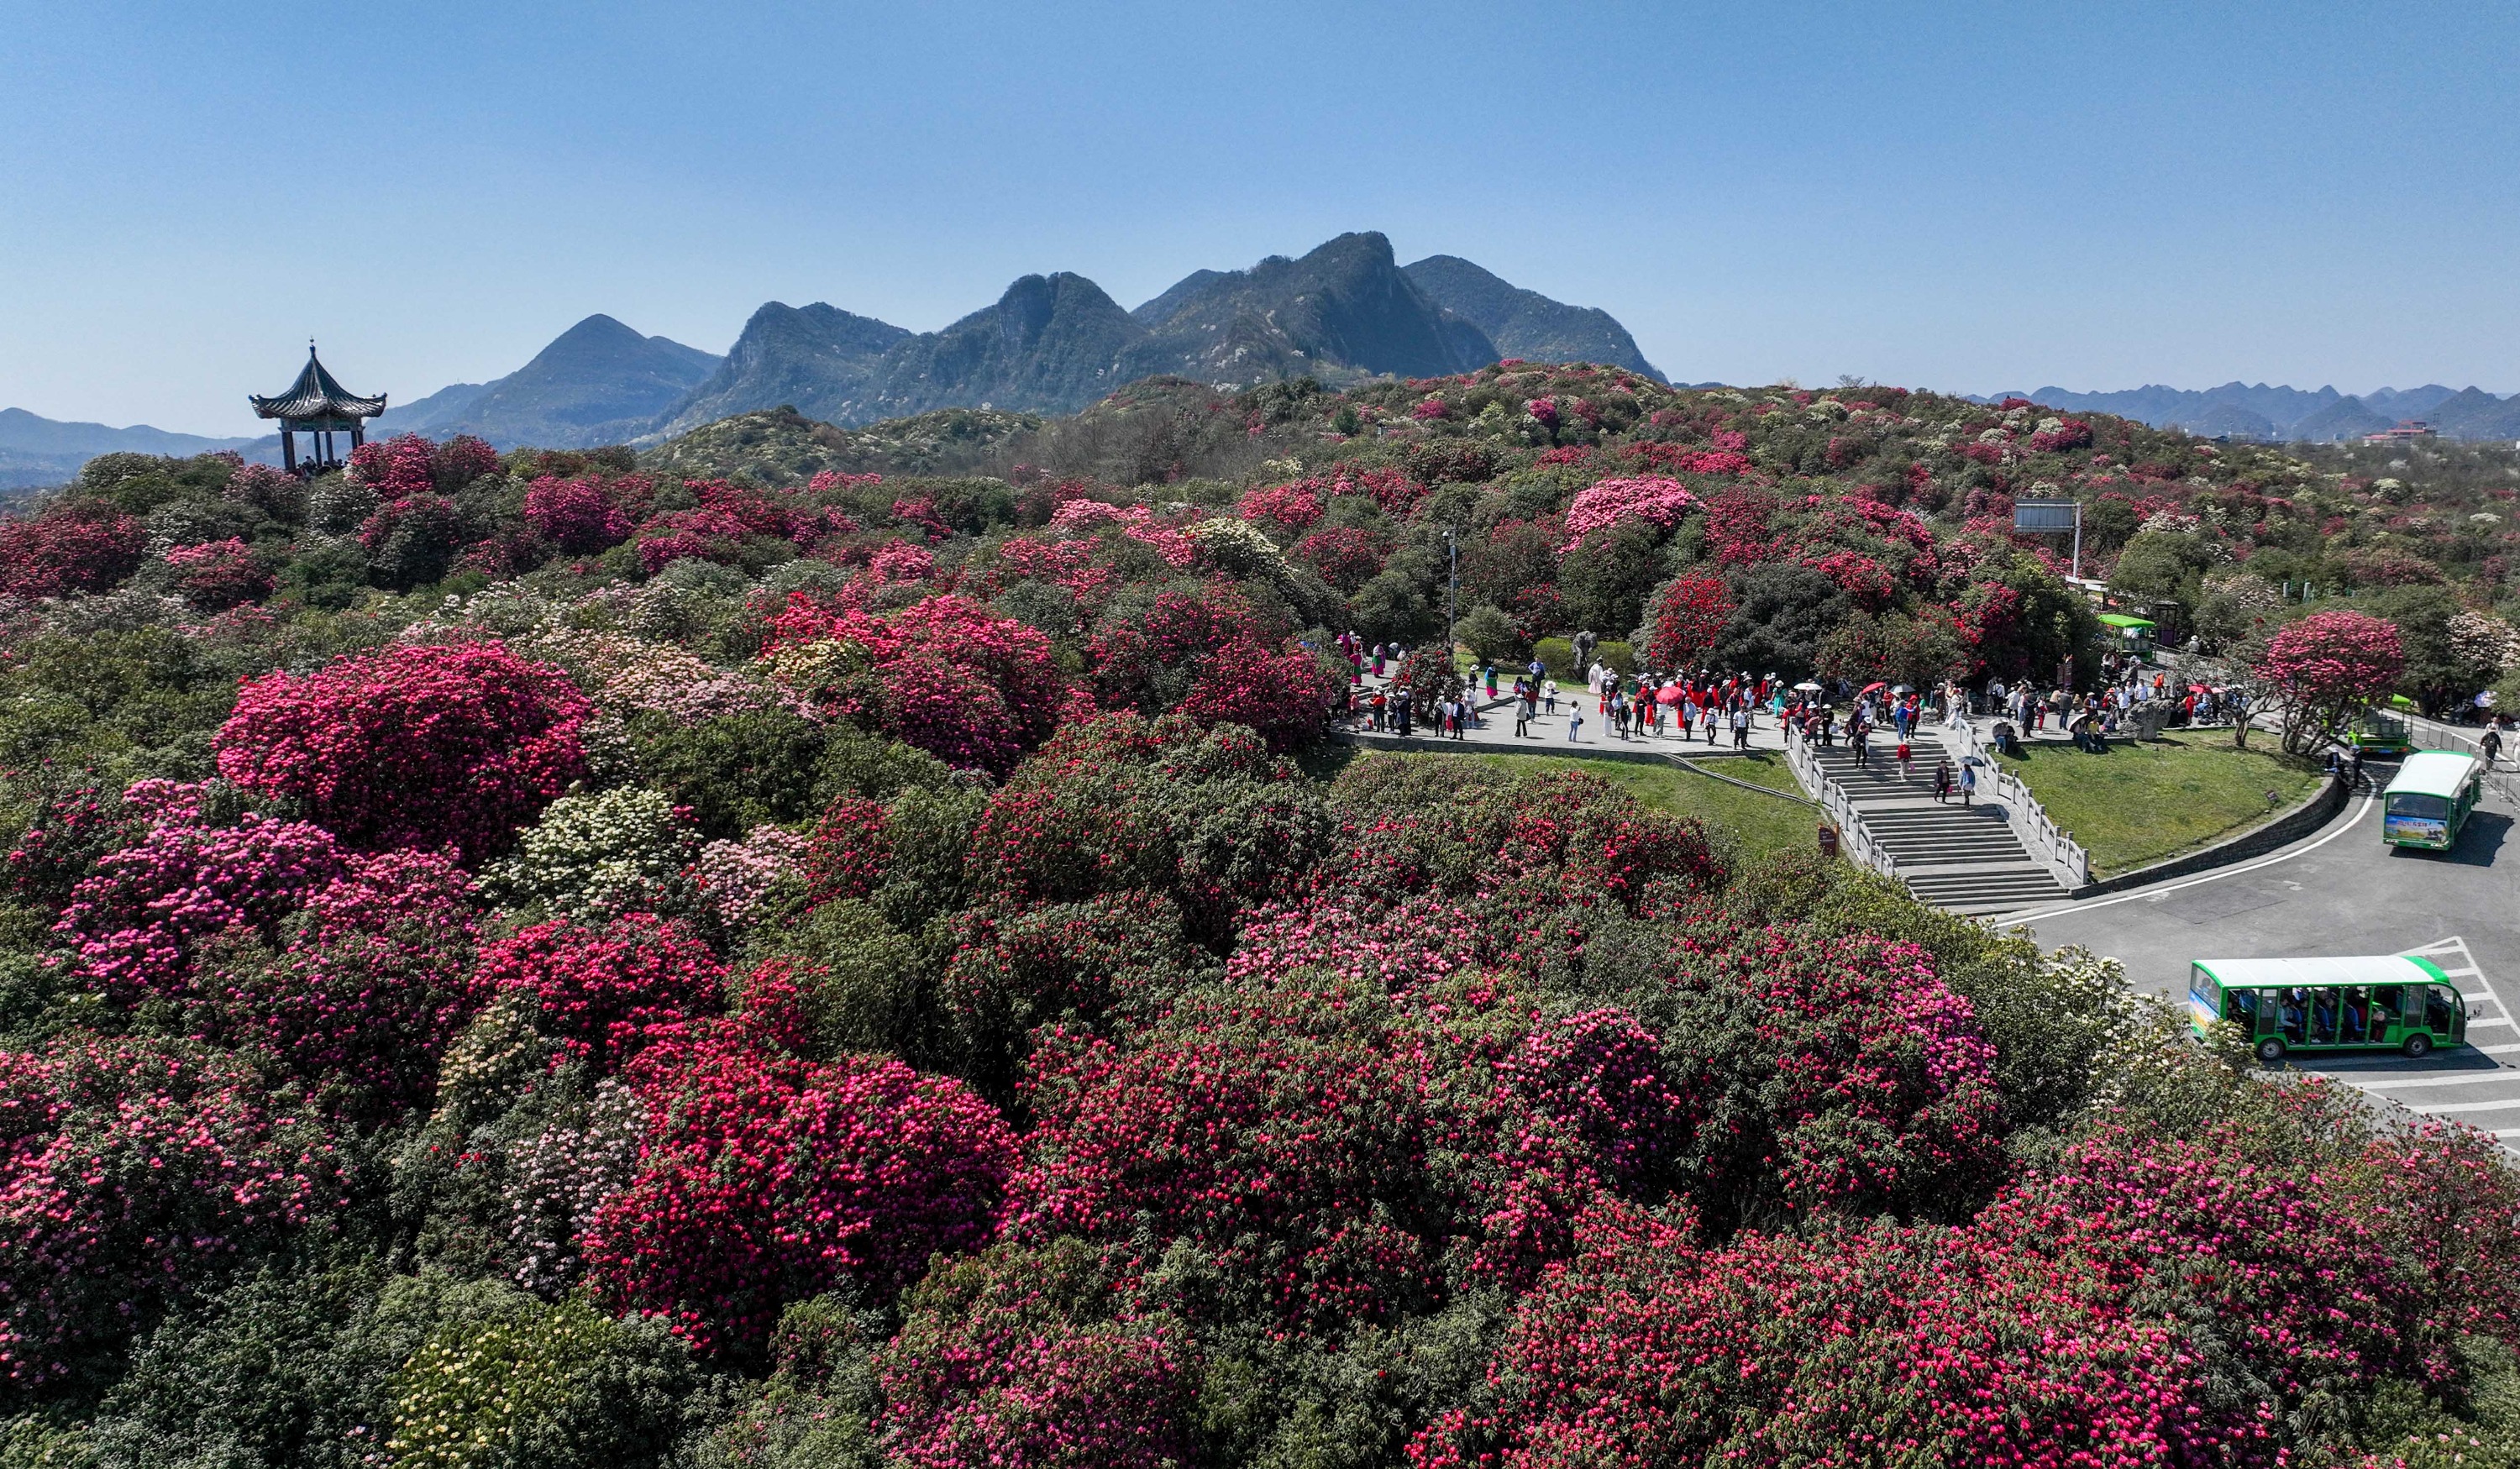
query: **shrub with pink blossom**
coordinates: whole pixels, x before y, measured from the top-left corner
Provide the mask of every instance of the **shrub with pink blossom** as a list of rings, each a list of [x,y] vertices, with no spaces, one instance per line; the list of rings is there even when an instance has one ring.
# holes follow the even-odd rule
[[[269,596],[274,578],[255,558],[242,539],[231,539],[170,549],[164,558],[174,573],[175,590],[199,612],[217,612]]]
[[[2300,754],[2340,734],[2357,714],[2389,694],[2405,668],[2405,652],[2397,627],[2368,613],[2347,610],[2315,613],[2285,627],[2270,641],[2254,671],[2275,696],[2283,715],[2285,749]]]
[[[931,1253],[973,1249],[990,1239],[999,1194],[1014,1157],[1014,1139],[995,1111],[955,1081],[918,1073],[890,1058],[851,1054],[817,1067],[771,1056],[742,1040],[703,1035],[655,1048],[640,1059],[631,1076],[649,1109],[637,1177],[604,1203],[581,1240],[598,1296],[615,1308],[661,1312],[701,1349],[744,1356],[758,1351],[782,1306],[855,1279],[889,1293],[922,1270]]]
[[[317,821],[357,847],[453,843],[469,858],[499,847],[585,769],[580,730],[592,707],[559,670],[518,657],[497,643],[406,645],[343,657],[301,677],[281,671],[247,683],[214,741],[221,773],[248,789],[298,798]]]
[[[142,522],[101,502],[55,500],[34,514],[0,518],[0,595],[30,599],[61,597],[86,592],[105,592],[122,583],[141,565],[147,546]]]
[[[223,966],[199,981],[200,1014],[226,1042],[271,1058],[282,1070],[311,1083],[337,1110],[364,1115],[394,1112],[427,1102],[436,1082],[438,1056],[491,997],[489,982],[472,971],[476,931],[469,879],[446,855],[399,851],[348,858],[342,874],[308,896],[281,956]]]
[[[934,1271],[903,1298],[903,1328],[873,1359],[887,1407],[881,1424],[893,1458],[916,1469],[960,1469],[979,1465],[1093,1465],[1120,1469],[1162,1469],[1191,1460],[1196,1357],[1186,1323],[1137,1308],[1119,1286],[1123,1263],[1079,1241],[1067,1239],[1029,1249],[1001,1245]]]
[[[521,510],[526,524],[540,537],[564,554],[585,555],[605,550],[628,538],[635,524],[633,507],[644,502],[650,485],[637,477],[617,483],[596,478],[571,478],[544,475],[530,483]]]
[[[1564,549],[1571,550],[1591,534],[1627,520],[1641,520],[1662,531],[1672,528],[1697,501],[1695,496],[1678,480],[1660,477],[1604,479],[1578,493],[1566,511]]]
[[[831,712],[863,720],[958,767],[978,767],[1002,775],[1055,727],[1062,699],[1062,681],[1045,635],[965,597],[941,594],[879,615],[849,603],[814,600],[800,592],[771,621],[765,655],[825,642],[861,649],[873,676],[863,685],[838,684],[829,690]]]
[[[1237,505],[1237,513],[1246,520],[1282,534],[1299,533],[1310,528],[1321,516],[1324,510],[1311,482],[1304,482],[1247,491]]]
[[[491,993],[514,993],[533,1002],[538,1032],[561,1043],[565,1052],[608,1071],[685,1018],[713,1012],[723,1000],[723,968],[714,955],[680,923],[634,912],[595,929],[558,919],[538,924],[482,948],[474,983]]]
[[[98,859],[94,873],[76,884],[55,929],[73,949],[81,973],[122,1003],[186,991],[197,945],[209,937],[240,926],[273,937],[281,919],[343,871],[343,856],[330,831],[247,811],[232,824],[216,824],[202,813],[207,786],[154,779],[137,782],[123,796],[126,816],[145,825],[132,843]]]
[[[333,1149],[318,1127],[289,1115],[274,1116],[252,1067],[215,1050],[188,1044],[72,1035],[36,1053],[0,1053],[0,1381],[11,1398],[69,1375],[148,1323],[169,1300],[202,1289],[248,1251],[337,1202]]]
[[[349,483],[373,491],[379,502],[390,502],[412,496],[431,494],[438,488],[434,463],[435,446],[428,440],[415,433],[405,433],[360,445],[352,451],[343,473]]]
[[[741,930],[758,921],[779,903],[780,894],[790,887],[802,892],[804,863],[811,844],[806,836],[767,824],[754,826],[743,838],[710,841],[700,848],[696,874],[699,901],[712,917],[729,930]]]

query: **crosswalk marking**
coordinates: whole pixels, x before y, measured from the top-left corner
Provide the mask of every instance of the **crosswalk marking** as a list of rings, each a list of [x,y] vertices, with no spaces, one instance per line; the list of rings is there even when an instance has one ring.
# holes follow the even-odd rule
[[[2420,1105],[2407,1104],[2409,1110],[2429,1115],[2520,1109],[2520,1095],[2506,1099],[2491,1101]]]
[[[2366,1091],[2377,1091],[2475,1085],[2482,1083],[2520,1081],[2520,1072],[2498,1068],[2490,1072],[2395,1079],[2369,1082],[2355,1080],[2353,1084]]]

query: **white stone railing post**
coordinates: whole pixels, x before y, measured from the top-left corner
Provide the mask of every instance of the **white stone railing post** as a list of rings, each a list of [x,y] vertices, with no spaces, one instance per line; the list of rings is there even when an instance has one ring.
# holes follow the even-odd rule
[[[1896,861],[1866,826],[1856,806],[1842,786],[1831,779],[1811,752],[1808,739],[1794,739],[1785,744],[1787,764],[1808,794],[1819,803],[1839,831],[1845,855],[1857,863],[1885,876],[1896,876]]]

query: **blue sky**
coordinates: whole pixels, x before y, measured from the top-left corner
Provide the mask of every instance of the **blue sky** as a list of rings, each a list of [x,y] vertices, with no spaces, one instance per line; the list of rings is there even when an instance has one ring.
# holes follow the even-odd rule
[[[241,394],[280,387],[311,334],[350,386],[402,399],[505,372],[590,311],[720,351],[763,299],[825,300],[919,330],[943,326],[1027,271],[1079,270],[1131,305],[1196,267],[1234,267],[1354,229],[1384,230],[1404,259],[1455,252],[1553,296],[1613,311],[1676,378],[1830,382],[1840,374],[1954,390],[2268,380],[2357,389],[2433,380],[2520,391],[2520,10],[2511,7],[1403,5],[829,6],[461,3],[250,7],[0,1],[0,406],[220,434],[252,430]]]

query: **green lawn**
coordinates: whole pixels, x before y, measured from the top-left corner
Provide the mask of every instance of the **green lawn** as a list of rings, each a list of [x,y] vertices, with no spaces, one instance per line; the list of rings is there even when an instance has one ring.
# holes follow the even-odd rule
[[[2315,763],[2256,749],[2235,750],[2227,733],[2169,735],[2155,742],[2112,741],[2107,754],[2088,754],[2062,744],[2033,744],[2023,758],[2001,757],[2002,765],[2024,782],[2054,821],[2088,850],[2094,877],[2114,875],[2179,855],[2262,823],[2309,796],[2321,777]]]
[[[1797,801],[1768,797],[1672,766],[1622,761],[1518,755],[1443,755],[1372,751],[1360,759],[1475,760],[1514,772],[1537,773],[1574,768],[1611,780],[1653,809],[1699,818],[1733,833],[1744,859],[1786,847],[1811,848],[1816,844],[1819,812]],[[1744,781],[1800,796],[1800,788],[1780,755],[1761,751],[1747,756],[1725,756],[1705,761],[1705,766]]]

